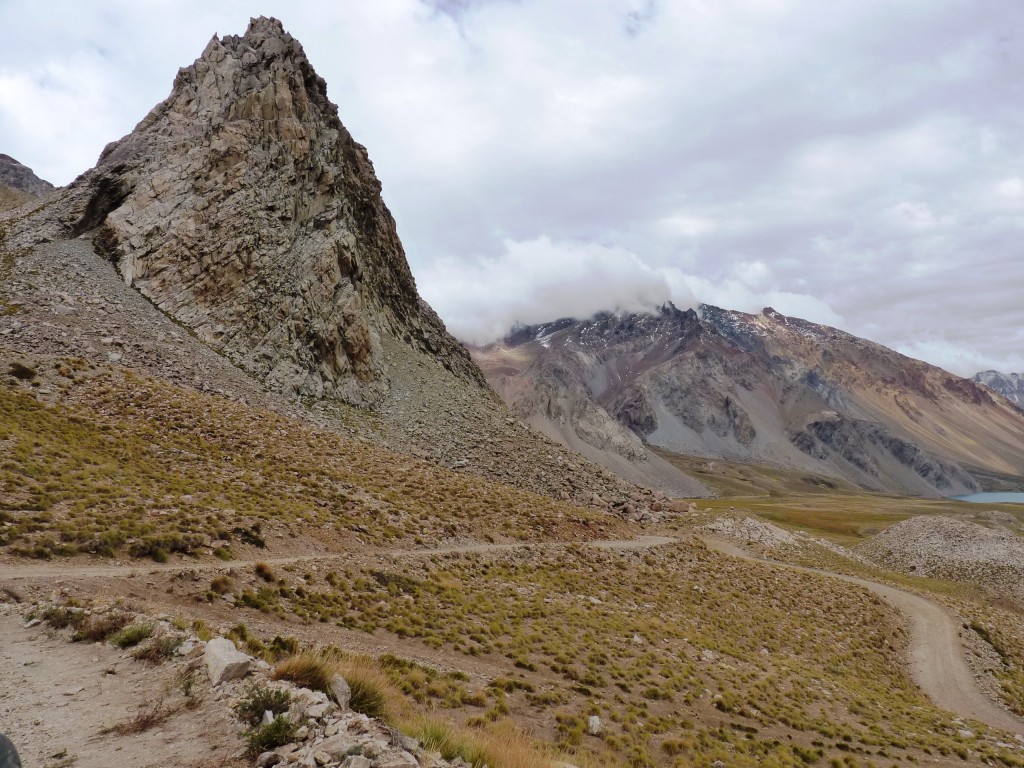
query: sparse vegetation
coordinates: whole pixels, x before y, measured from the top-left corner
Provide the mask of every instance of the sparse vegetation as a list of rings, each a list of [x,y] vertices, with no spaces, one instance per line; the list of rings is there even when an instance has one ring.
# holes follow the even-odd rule
[[[249,753],[254,756],[266,751],[271,750],[288,743],[294,740],[297,726],[286,717],[278,716],[271,723],[255,726],[247,735],[247,744]]]
[[[206,553],[229,559],[245,548],[263,549],[269,540],[305,535],[330,542],[349,542],[355,530],[363,545],[436,540],[459,533],[484,536],[500,530],[507,538],[564,538],[569,531],[592,537],[610,534],[619,524],[614,520],[558,501],[410,459],[291,420],[125,372],[111,372],[74,357],[57,361],[64,387],[60,406],[45,404],[21,388],[4,387],[0,393],[0,545],[14,555],[43,559],[85,553],[108,558],[121,553],[158,561]],[[255,591],[247,598],[273,611],[271,594]],[[260,580],[276,592],[273,569],[264,564]],[[231,587],[221,582],[211,592]]]
[[[135,716],[127,720],[101,730],[102,734],[115,734],[123,736],[141,733],[149,730],[162,724],[179,711],[180,707],[168,705],[162,698],[139,709]]]
[[[72,637],[73,641],[103,642],[124,628],[132,621],[132,617],[127,614],[116,612],[91,615],[77,626],[77,630]]]
[[[299,686],[326,692],[329,691],[330,682],[334,673],[331,663],[319,655],[306,651],[279,662],[274,670],[273,677],[278,680],[287,680]]]
[[[241,721],[251,726],[259,725],[266,711],[270,711],[276,716],[284,714],[288,709],[291,696],[287,690],[278,690],[259,685],[253,684],[235,707],[236,714]]]
[[[138,647],[132,654],[135,659],[156,664],[173,658],[178,648],[182,643],[184,638],[179,635],[166,634],[156,638]]]
[[[127,648],[135,646],[152,635],[154,630],[154,625],[151,623],[138,623],[126,626],[110,635],[108,641],[112,644],[120,648]]]

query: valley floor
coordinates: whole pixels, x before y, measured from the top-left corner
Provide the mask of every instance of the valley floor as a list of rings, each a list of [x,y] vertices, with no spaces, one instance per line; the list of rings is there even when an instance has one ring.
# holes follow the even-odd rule
[[[943,717],[927,716],[934,731],[917,742],[927,750],[916,759],[930,765],[956,761],[956,735],[971,747],[960,747],[968,754],[987,744],[1012,761],[1015,751],[1024,756],[1024,723],[978,691],[964,656],[955,621],[949,611],[918,595],[867,579],[763,560],[731,541],[648,534],[634,539],[580,542],[478,543],[440,548],[261,558],[261,564],[290,574],[304,570],[307,584],[316,581],[310,575],[346,571],[394,574],[394,582],[423,577],[422,567],[445,562],[448,578],[454,578],[461,566],[500,570],[499,585],[525,565],[534,584],[553,559],[599,563],[598,552],[627,555],[644,558],[659,552],[670,560],[683,549],[710,546],[700,557],[725,576],[738,557],[758,574],[794,572],[806,589],[841,599],[859,593],[827,588],[822,582],[842,581],[877,595],[898,609],[910,633],[906,643],[886,644],[887,664],[905,665],[932,703],[959,716],[942,726]],[[299,619],[293,612],[250,610],[221,601],[199,601],[203,586],[219,574],[241,581],[257,561],[114,565],[6,562],[0,565],[0,585],[24,597],[41,598],[59,589],[80,600],[122,600],[146,612],[197,616],[225,630],[243,618],[251,634],[267,637],[284,632],[310,644],[332,644],[352,652],[395,655],[443,670],[468,674],[471,684],[486,689],[496,680],[506,680],[510,689],[496,697],[519,723],[538,736],[573,746],[561,726],[552,729],[544,710],[529,701],[546,695],[561,703],[562,718],[570,710],[567,690],[607,684],[574,672],[564,680],[543,670],[536,638],[519,651],[502,654],[495,648],[473,651],[450,640],[432,641],[428,634],[398,632],[386,622],[373,631]],[[170,690],[159,670],[140,665],[104,645],[73,645],[46,635],[41,627],[25,628],[10,610],[3,618],[3,636],[11,638],[1,660],[4,679],[12,682],[2,701],[7,731],[41,765],[60,765],[61,756],[77,755],[76,766],[100,765],[113,747],[100,731],[159,693]],[[706,649],[697,655],[698,664],[725,667],[712,675],[721,691],[716,697],[686,694],[692,684],[680,679],[678,689],[686,698],[690,732],[705,733],[704,744],[678,741],[680,754],[713,755],[737,748],[726,739],[716,748],[708,734],[752,722],[759,739],[793,739],[804,727],[820,735],[826,721],[796,720],[789,704],[771,715],[771,697],[746,684],[735,685],[739,700],[722,705],[731,680],[746,680],[749,672],[736,677],[727,671],[744,656],[736,649],[724,656]],[[146,755],[159,754],[162,765],[169,756],[188,766],[208,757],[223,762],[239,752],[239,741],[227,715],[209,716],[218,707],[210,701],[211,711],[174,717],[163,727],[116,743],[134,765],[149,765]],[[626,646],[639,650],[643,666],[656,666],[660,653],[644,646],[663,629],[654,617],[640,621]],[[607,697],[589,693],[590,707],[614,722],[635,706],[617,696]],[[621,761],[597,739],[584,735],[575,746],[589,748],[604,765]],[[599,673],[626,667],[628,654],[607,649],[611,657],[588,668]],[[787,677],[777,660],[758,674],[788,688]],[[630,730],[625,720],[622,738],[645,744],[656,732]],[[837,744],[857,744],[856,731],[837,722]],[[603,596],[586,598],[592,611],[602,612],[607,592],[586,590]],[[999,748],[998,731],[1020,734],[1019,741]],[[762,696],[764,714],[743,702]],[[644,719],[659,721],[666,716],[645,708]],[[573,581],[560,579],[548,602]],[[656,764],[688,764],[659,757],[650,754]],[[460,615],[466,605],[449,605],[446,609]],[[601,631],[602,622],[592,619],[590,631]],[[755,622],[748,630],[765,641]],[[933,753],[928,744],[951,744]],[[670,643],[676,635],[669,631],[661,643]],[[987,736],[980,722],[995,730]],[[529,693],[516,699],[517,687]],[[557,674],[558,663],[546,665]]]

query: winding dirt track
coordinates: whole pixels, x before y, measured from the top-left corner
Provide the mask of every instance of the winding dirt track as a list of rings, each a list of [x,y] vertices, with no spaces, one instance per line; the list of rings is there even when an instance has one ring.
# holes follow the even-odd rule
[[[976,687],[959,639],[957,620],[942,607],[920,596],[873,581],[832,572],[764,560],[753,556],[732,543],[703,536],[704,543],[720,553],[767,565],[815,574],[864,587],[889,602],[907,618],[910,624],[909,666],[914,680],[937,706],[995,728],[1024,735],[1024,722],[997,706]],[[205,571],[223,571],[259,561],[273,566],[351,557],[351,553],[318,553],[309,555],[222,562],[78,566],[63,564],[0,564],[0,581],[9,583],[50,578],[65,580],[112,577],[186,570]],[[587,542],[569,542],[474,544],[416,550],[382,550],[365,554],[372,557],[397,559],[452,554],[479,554],[504,552],[522,549],[561,549],[579,546],[613,550],[635,550],[667,545],[679,541],[675,537],[648,535],[629,540],[602,540]]]
[[[866,588],[891,604],[910,621],[909,667],[914,680],[936,706],[995,728],[1024,735],[1024,722],[997,706],[976,687],[959,638],[957,619],[943,607],[921,596],[870,580],[822,570],[764,560],[753,556],[731,543],[705,536],[704,542],[715,551],[746,560],[840,580]]]
[[[26,564],[18,563],[0,563],[0,581],[12,581],[52,578],[68,579],[85,578],[99,578],[189,570],[202,572],[223,571],[260,562],[270,565],[283,565],[353,557],[351,552],[337,553],[322,552],[308,555],[268,558],[239,559],[198,563],[179,561],[171,563],[145,563],[81,566],[65,563]],[[496,553],[530,548],[539,550],[575,547],[589,547],[611,550],[638,550],[675,543],[679,539],[672,537],[648,535],[628,540],[613,540],[536,542],[517,542],[497,544],[472,544],[426,549],[404,550],[370,550],[363,555],[380,559],[393,558],[430,557],[435,555]]]

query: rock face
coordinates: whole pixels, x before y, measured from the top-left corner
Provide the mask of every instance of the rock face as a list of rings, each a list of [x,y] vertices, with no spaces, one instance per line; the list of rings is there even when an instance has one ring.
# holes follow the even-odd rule
[[[1024,408],[1024,374],[1013,373],[1005,374],[992,370],[977,373],[972,377],[972,381],[983,384],[1004,397],[1011,402],[1020,407]]]
[[[54,191],[55,187],[51,184],[37,177],[33,171],[8,155],[0,153],[0,184],[38,198],[46,197]]]
[[[0,153],[0,211],[12,209],[37,199],[49,196],[54,190],[53,185],[37,177],[32,170],[8,155]]]
[[[169,98],[153,110],[130,135],[106,148],[97,166],[39,206],[0,213],[0,355],[34,354],[53,359],[73,356],[102,365],[114,364],[216,395],[255,404],[383,445],[387,448],[508,485],[642,519],[652,515],[653,496],[522,425],[486,384],[478,368],[418,295],[366,153],[345,131],[300,46],[272,19],[256,19],[245,36],[212,40],[200,60],[180,72]],[[669,466],[678,482],[657,487],[693,495],[706,493],[702,486]],[[370,409],[339,408],[338,398]]]
[[[63,194],[53,213],[65,235],[93,234],[96,246],[115,264],[125,281],[237,365],[280,391],[315,398],[330,397],[361,405],[377,403],[389,388],[380,339],[385,334],[432,356],[462,378],[483,385],[477,369],[430,308],[420,298],[366,151],[345,129],[302,48],[275,19],[253,19],[245,35],[212,39],[197,62],[179,71],[170,96],[150,112],[131,134],[105,148],[96,167],[79,177]],[[38,221],[29,222],[36,232],[46,231]]]
[[[868,488],[926,495],[953,495],[980,487],[971,473],[979,469],[984,475],[1024,476],[1024,416],[972,382],[838,330],[781,315],[770,308],[755,316],[709,306],[683,312],[670,305],[655,313],[622,316],[605,313],[585,321],[565,320],[516,330],[502,342],[471,351],[491,383],[521,418],[572,445],[574,441],[591,446],[590,458],[611,465],[617,455],[633,461],[645,443],[682,454],[765,463],[841,477]]]

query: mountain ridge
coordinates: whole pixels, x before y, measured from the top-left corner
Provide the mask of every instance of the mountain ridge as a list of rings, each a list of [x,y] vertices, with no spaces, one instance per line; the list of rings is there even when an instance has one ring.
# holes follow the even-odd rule
[[[1016,373],[1005,374],[994,370],[987,370],[975,374],[971,380],[977,383],[982,384],[1005,398],[1018,407],[1024,407],[1024,374]]]
[[[44,198],[51,194],[56,189],[53,185],[37,176],[32,170],[9,155],[0,152],[0,211],[16,208],[40,198]]]
[[[683,454],[781,465],[843,477],[868,488],[934,495],[974,490],[979,486],[966,467],[1024,476],[1024,419],[974,383],[845,332],[787,316],[767,307],[758,316],[702,305],[699,310],[679,310],[669,303],[653,314],[616,315],[603,312],[586,321],[565,319],[513,331],[502,342],[470,350],[492,384],[521,417],[547,426],[551,436],[567,430],[551,428],[594,406],[612,418],[616,426],[607,431],[621,442],[626,432],[656,447]],[[974,427],[968,414],[984,416],[984,427]],[[565,413],[550,404],[561,401],[574,403]],[[587,441],[587,430],[573,427],[577,438]]]

